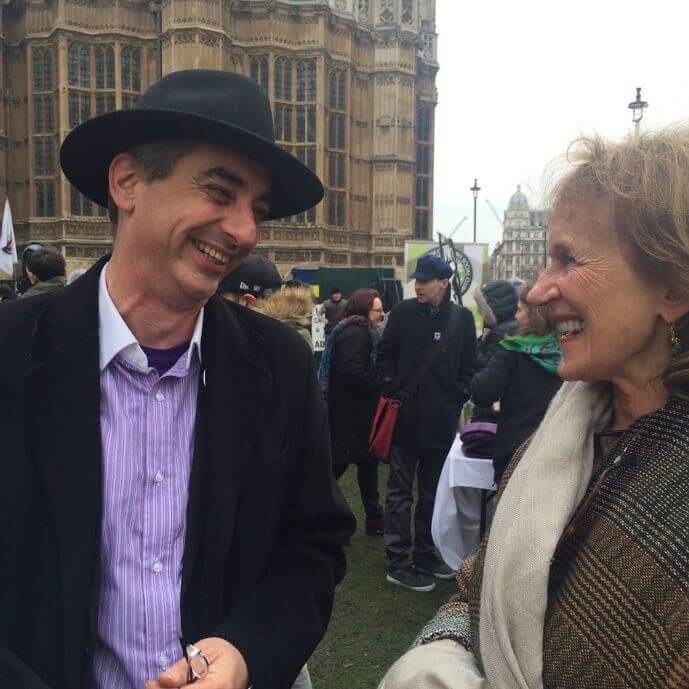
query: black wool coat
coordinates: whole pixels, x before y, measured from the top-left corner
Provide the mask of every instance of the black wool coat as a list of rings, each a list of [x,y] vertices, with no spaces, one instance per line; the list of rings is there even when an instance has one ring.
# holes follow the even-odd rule
[[[442,334],[440,350],[419,385],[403,403],[399,411],[394,440],[395,444],[411,449],[448,450],[455,436],[462,407],[470,395],[469,386],[476,367],[477,340],[474,320],[470,310],[445,301],[436,312],[412,298],[397,304],[390,312],[381,342],[378,361],[381,377],[386,384],[385,393],[394,396],[404,395],[405,386],[439,333],[446,328],[451,310],[458,310],[458,323],[452,332]]]
[[[344,542],[353,531],[354,520],[332,476],[327,418],[316,381],[311,352],[298,333],[278,322],[214,296],[205,306],[202,341],[203,374],[199,386],[195,447],[190,480],[180,600],[182,632],[186,643],[210,636],[220,636],[235,645],[246,659],[254,689],[287,689],[324,634],[330,617],[335,586],[345,573]],[[0,685],[14,689],[74,689],[90,686],[89,669],[98,612],[99,542],[102,516],[98,312],[98,281],[103,260],[79,280],[59,292],[0,304],[0,524]]]
[[[499,347],[485,368],[476,373],[471,384],[472,397],[478,404],[489,407],[496,401],[500,401],[500,410],[497,421],[497,432],[495,445],[494,464],[496,481],[500,480],[502,474],[513,454],[536,430],[542,419],[552,398],[561,386],[561,380],[557,375],[546,370],[525,353]]]
[[[368,455],[368,440],[379,394],[379,388],[371,363],[371,353],[374,342],[370,330],[359,324],[351,324],[338,334],[333,344],[328,393],[328,402],[334,464],[368,461],[372,461]]]

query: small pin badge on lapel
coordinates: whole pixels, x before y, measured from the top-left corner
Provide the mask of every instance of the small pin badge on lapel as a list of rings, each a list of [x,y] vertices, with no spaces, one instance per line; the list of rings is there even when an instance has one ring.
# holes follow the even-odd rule
[[[441,332],[437,331],[435,332],[434,333],[434,340],[436,341],[440,341],[441,339]]]

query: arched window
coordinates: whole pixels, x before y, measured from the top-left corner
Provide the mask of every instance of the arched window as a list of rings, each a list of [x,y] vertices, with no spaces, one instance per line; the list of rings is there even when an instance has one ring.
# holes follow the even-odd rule
[[[369,16],[369,0],[358,0],[357,5],[357,14],[359,21],[368,22]]]
[[[81,88],[90,88],[91,83],[90,52],[89,45],[81,43],[70,43],[68,50],[68,82],[69,86]]]
[[[91,52],[89,44],[72,42],[68,46],[68,82],[69,86],[68,95],[68,103],[69,125],[71,129],[91,117]]]
[[[32,53],[33,71],[33,92],[41,92],[52,91],[54,88],[54,62],[52,49],[48,47],[34,48]]]
[[[336,69],[330,70],[329,85],[329,105],[331,109],[340,110],[345,110],[346,104],[346,85],[345,74],[342,70]]]
[[[306,60],[301,60],[297,62],[297,85],[296,89],[298,102],[312,102],[316,100],[317,83],[316,78],[316,64],[315,60],[310,59]]]
[[[110,45],[100,45],[95,47],[96,89],[115,89],[114,59],[114,48]]]
[[[250,59],[250,70],[251,78],[258,83],[269,93],[269,70],[268,57],[264,56],[257,56]]]
[[[292,66],[291,61],[283,57],[279,57],[275,63],[275,75],[274,96],[276,100],[292,100]]]
[[[121,61],[122,101],[122,107],[126,109],[133,107],[137,100],[141,92],[141,48],[130,46],[124,46],[121,51]]]
[[[96,101],[95,114],[99,115],[116,109],[115,88],[115,66],[114,47],[111,45],[95,45]]]

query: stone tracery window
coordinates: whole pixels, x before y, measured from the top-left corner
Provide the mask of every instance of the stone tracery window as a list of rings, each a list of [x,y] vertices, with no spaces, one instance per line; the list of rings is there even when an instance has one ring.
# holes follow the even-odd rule
[[[282,100],[291,101],[292,97],[292,64],[290,60],[281,56],[275,61],[274,82],[274,96],[276,100]]]
[[[95,86],[96,90],[95,99],[95,114],[100,115],[116,109],[115,76],[115,62],[114,49],[112,45],[95,45]]]
[[[266,92],[269,92],[269,64],[267,56],[256,56],[251,58],[250,65],[250,72],[251,78],[262,86]]]
[[[416,148],[415,183],[415,200],[414,237],[420,239],[426,239],[430,237],[431,228],[430,224],[431,212],[431,190],[433,145],[432,141],[433,113],[432,106],[420,103],[416,107],[416,124],[415,128]]]
[[[310,59],[308,60],[301,60],[297,62],[297,71],[296,100],[299,102],[313,102],[316,98],[316,64],[315,60]]]
[[[367,22],[369,18],[369,0],[358,0],[357,5],[357,14],[359,21]]]
[[[330,69],[328,83],[328,173],[327,179],[328,193],[328,223],[337,226],[344,226],[346,221],[346,166],[347,162],[346,145],[346,106],[347,75],[345,71],[340,69]]]
[[[54,58],[52,48],[48,47],[34,48],[32,53],[33,71],[33,93],[39,92],[52,91],[54,88]]]
[[[133,46],[126,46],[122,48],[120,57],[121,67],[122,101],[122,108],[127,109],[133,107],[141,94],[142,86],[141,49]]]
[[[56,215],[56,184],[55,177],[57,173],[56,158],[56,128],[57,130],[55,99],[55,64],[53,48],[47,46],[33,48],[31,55],[32,66],[33,134],[32,141],[33,153],[34,215],[38,217],[51,217]]]
[[[290,152],[315,172],[316,168],[316,148],[317,134],[316,130],[317,72],[317,62],[313,59],[300,59],[294,63],[286,57],[278,57],[275,62],[273,87],[275,122],[275,137],[281,147]],[[315,209],[310,209],[284,222],[315,223]]]

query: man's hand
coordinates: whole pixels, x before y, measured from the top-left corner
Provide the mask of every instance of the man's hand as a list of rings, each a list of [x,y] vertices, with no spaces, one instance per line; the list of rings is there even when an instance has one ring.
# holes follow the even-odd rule
[[[223,639],[215,637],[210,637],[194,643],[205,655],[209,663],[208,675],[192,683],[187,685],[188,664],[183,658],[158,676],[157,680],[149,680],[146,684],[146,689],[178,689],[184,687],[196,689],[247,689],[249,680],[247,665],[237,648]]]

